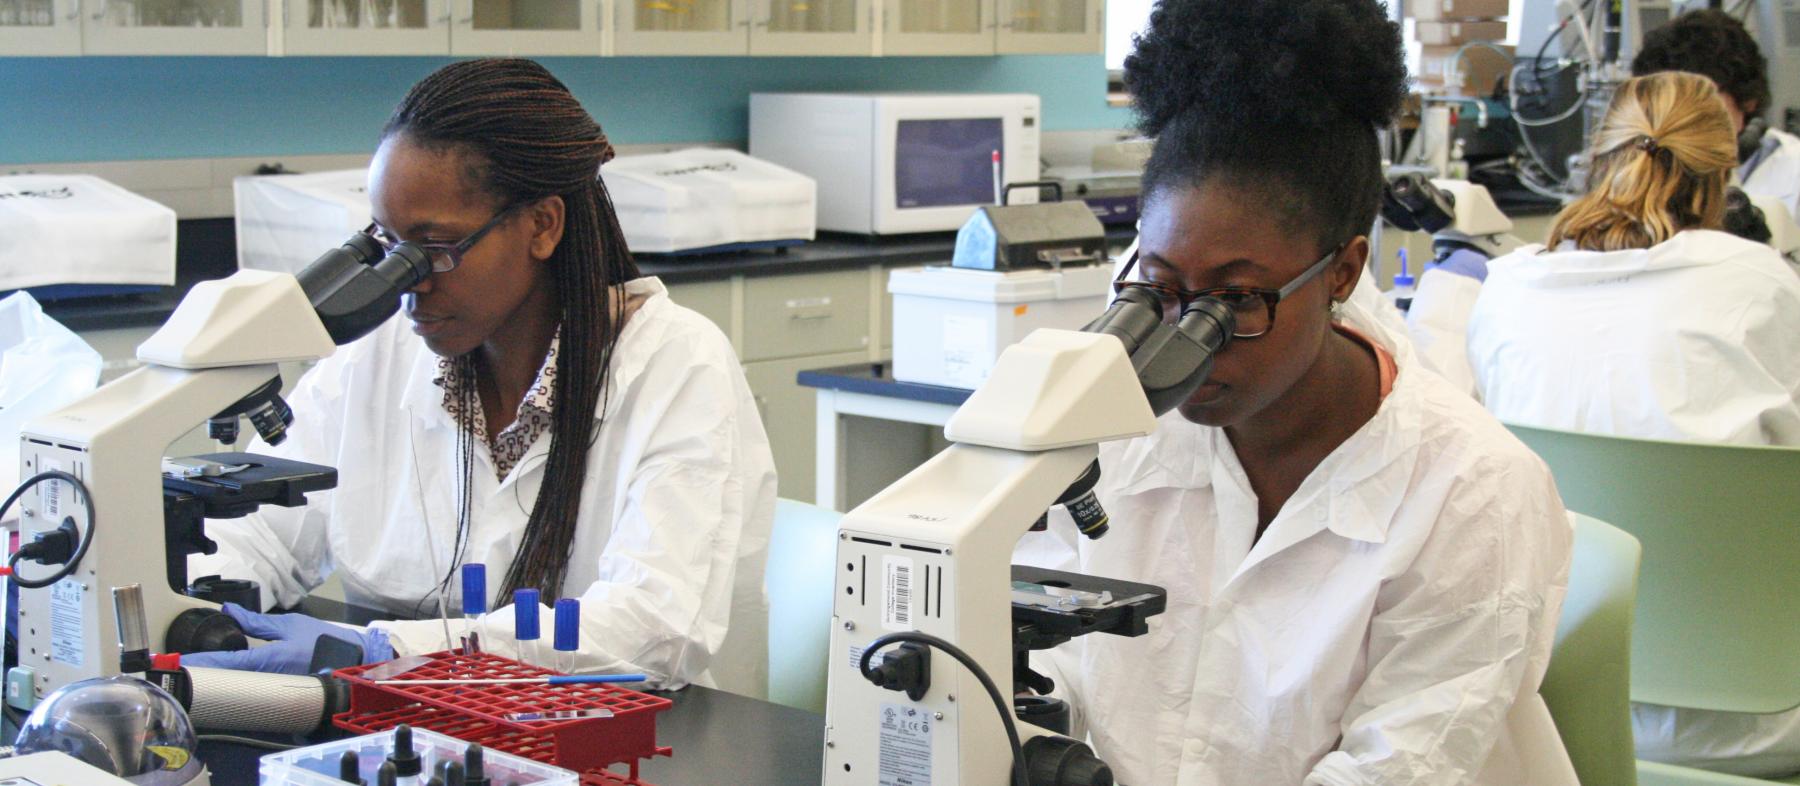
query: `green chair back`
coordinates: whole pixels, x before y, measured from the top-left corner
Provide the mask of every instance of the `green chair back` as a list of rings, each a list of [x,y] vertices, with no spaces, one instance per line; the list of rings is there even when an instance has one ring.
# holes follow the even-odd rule
[[[838,522],[843,514],[797,501],[778,499],[771,535],[765,577],[769,603],[769,700],[818,713],[824,712]]]
[[[1568,592],[1561,610],[1552,657],[1540,691],[1581,783],[1635,786],[1636,774],[1630,703],[1630,640],[1641,550],[1636,538],[1604,522],[1577,514],[1569,515],[1575,528]]]
[[[1509,425],[1515,434],[1549,463],[1567,508],[1613,523],[1639,539],[1643,552],[1630,657],[1631,700],[1669,706],[1730,712],[1774,713],[1800,706],[1800,584],[1800,450],[1653,441]]]

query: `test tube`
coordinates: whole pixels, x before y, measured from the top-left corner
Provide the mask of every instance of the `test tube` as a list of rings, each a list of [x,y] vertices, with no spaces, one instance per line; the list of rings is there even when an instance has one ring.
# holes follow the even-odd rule
[[[481,652],[480,635],[478,628],[487,610],[486,599],[485,565],[480,563],[467,563],[462,566],[462,607],[465,618],[464,655],[473,655]]]
[[[519,646],[520,659],[533,664],[537,662],[538,639],[540,638],[539,613],[540,592],[536,589],[519,589],[514,592],[515,638]]]
[[[566,674],[572,671],[576,652],[579,647],[580,600],[573,598],[562,598],[555,603],[555,621],[553,645],[556,652],[555,670]]]

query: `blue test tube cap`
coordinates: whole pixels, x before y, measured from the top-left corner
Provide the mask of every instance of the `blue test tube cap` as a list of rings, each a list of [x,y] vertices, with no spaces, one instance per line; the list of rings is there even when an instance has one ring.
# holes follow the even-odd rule
[[[573,652],[579,649],[580,600],[573,598],[562,598],[555,603],[555,611],[554,650],[564,652]]]
[[[514,594],[515,628],[515,639],[525,641],[540,639],[539,610],[540,592],[536,589],[517,589]]]
[[[485,565],[480,563],[467,563],[462,566],[462,605],[465,616],[486,613],[486,582]]]

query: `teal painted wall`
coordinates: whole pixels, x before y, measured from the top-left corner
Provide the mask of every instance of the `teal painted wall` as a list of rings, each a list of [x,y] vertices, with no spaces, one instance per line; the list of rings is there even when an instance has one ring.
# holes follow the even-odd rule
[[[86,57],[78,58],[0,58],[0,164],[368,152],[383,121],[411,84],[446,62],[449,58]],[[745,140],[749,92],[777,90],[906,90],[1037,93],[1042,97],[1043,127],[1050,131],[1125,127],[1129,112],[1106,106],[1103,62],[1099,55],[940,58],[701,58],[697,57],[543,58],[620,144]]]

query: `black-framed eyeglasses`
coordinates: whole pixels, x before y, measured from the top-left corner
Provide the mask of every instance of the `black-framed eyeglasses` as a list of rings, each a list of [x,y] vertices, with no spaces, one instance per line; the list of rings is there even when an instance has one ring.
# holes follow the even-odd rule
[[[433,242],[417,242],[413,244],[427,252],[433,273],[446,273],[456,268],[461,262],[463,256],[491,230],[501,223],[524,203],[518,203],[503,208],[497,212],[483,225],[461,240],[453,243]],[[374,239],[386,252],[390,252],[401,242],[386,234],[386,229],[373,220],[363,233]]]
[[[1288,283],[1278,289],[1235,287],[1222,287],[1197,290],[1188,290],[1152,281],[1126,280],[1137,263],[1138,255],[1135,251],[1113,284],[1115,295],[1121,293],[1127,288],[1139,288],[1157,297],[1166,316],[1176,317],[1190,304],[1204,296],[1220,300],[1232,309],[1236,318],[1234,338],[1254,338],[1265,334],[1272,328],[1278,303],[1321,273],[1348,243],[1337,246]]]

